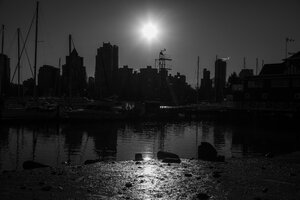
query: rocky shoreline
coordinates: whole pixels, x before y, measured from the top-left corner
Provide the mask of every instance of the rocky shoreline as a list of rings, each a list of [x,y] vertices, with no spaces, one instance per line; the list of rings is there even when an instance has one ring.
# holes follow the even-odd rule
[[[190,159],[181,159],[182,163],[163,163],[158,160],[138,161],[100,162],[88,165],[76,166],[66,166],[59,168],[48,167],[39,169],[18,171],[4,171],[0,176],[0,196],[2,200],[7,199],[122,199],[250,199],[254,200],[277,199],[300,199],[300,152],[274,157],[233,158],[223,162],[214,162]]]

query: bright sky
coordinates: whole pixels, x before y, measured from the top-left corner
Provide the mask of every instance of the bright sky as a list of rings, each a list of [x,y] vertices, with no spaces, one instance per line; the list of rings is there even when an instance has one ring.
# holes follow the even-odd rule
[[[40,17],[38,65],[48,64],[58,66],[59,56],[64,64],[68,49],[68,33],[72,34],[78,54],[84,57],[84,63],[87,69],[88,76],[94,76],[96,50],[106,41],[119,46],[119,66],[128,65],[132,68],[136,69],[150,65],[154,66],[154,61],[158,56],[160,50],[166,48],[173,61],[171,62],[172,74],[179,72],[186,75],[189,83],[195,86],[196,78],[197,56],[200,56],[201,77],[203,67],[210,69],[213,78],[215,57],[229,57],[227,75],[234,71],[239,72],[243,65],[243,57],[246,56],[247,67],[254,69],[256,57],[268,63],[280,62],[285,53],[285,38],[289,36],[296,40],[289,45],[289,52],[295,52],[300,51],[300,28],[299,24],[300,14],[300,0],[225,0],[181,0],[148,1],[138,0],[91,0],[87,1],[81,0],[40,0]],[[17,51],[16,29],[20,27],[24,38],[29,27],[31,19],[35,10],[35,0],[0,0],[0,24],[6,25],[5,52],[11,59],[11,68],[15,68]],[[141,32],[144,26],[150,23],[157,28],[157,35],[150,40],[146,38]],[[23,61],[23,80],[31,76],[25,55]],[[28,50],[33,64],[33,43],[34,35],[34,30],[29,39]]]

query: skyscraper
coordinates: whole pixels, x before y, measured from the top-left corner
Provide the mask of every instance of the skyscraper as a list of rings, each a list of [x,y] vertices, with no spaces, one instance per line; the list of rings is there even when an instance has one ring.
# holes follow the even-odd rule
[[[114,45],[112,45],[109,43],[103,43],[103,47],[98,48],[97,51],[96,59],[95,74],[95,81],[96,95],[101,98],[110,96],[116,94],[117,86],[117,82],[116,77],[117,79],[118,65],[118,46]]]
[[[201,91],[201,99],[206,101],[210,101],[211,99],[212,84],[212,80],[210,78],[210,71],[205,68],[203,70],[203,78],[201,80],[200,93]]]
[[[215,62],[215,82],[214,84],[215,86],[216,102],[222,102],[224,99],[224,90],[226,82],[226,61],[225,61],[221,59],[217,59]]]
[[[77,96],[82,96],[85,94],[87,85],[86,78],[87,80],[86,74],[86,70],[84,66],[83,65],[83,57],[80,57],[77,52],[75,47],[68,57],[67,55],[66,57],[66,64],[62,66],[62,84],[63,94],[64,94],[70,97]]]

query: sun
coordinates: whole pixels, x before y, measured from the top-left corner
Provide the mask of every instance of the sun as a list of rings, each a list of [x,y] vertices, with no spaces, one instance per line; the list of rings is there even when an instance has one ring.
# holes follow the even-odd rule
[[[156,38],[158,34],[158,29],[156,25],[150,22],[146,24],[142,27],[141,31],[143,36],[143,37],[147,39],[149,41],[150,41]]]

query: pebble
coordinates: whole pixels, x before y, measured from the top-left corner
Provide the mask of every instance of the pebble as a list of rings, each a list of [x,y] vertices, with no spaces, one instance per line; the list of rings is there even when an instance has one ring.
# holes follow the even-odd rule
[[[132,187],[133,186],[132,183],[128,182],[124,185],[127,187]]]

